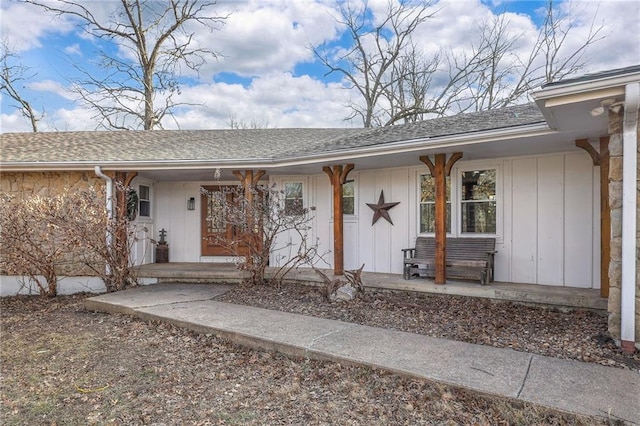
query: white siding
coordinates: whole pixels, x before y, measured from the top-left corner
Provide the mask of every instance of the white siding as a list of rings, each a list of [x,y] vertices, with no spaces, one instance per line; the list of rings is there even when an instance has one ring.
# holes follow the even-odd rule
[[[511,192],[512,196],[512,216],[505,218],[510,227],[512,233],[511,240],[511,256],[502,256],[500,250],[496,259],[496,263],[510,262],[511,277],[500,274],[501,270],[496,271],[496,279],[506,281],[529,283],[537,283],[537,246],[538,224],[536,219],[537,203],[537,162],[535,158],[516,159],[511,164],[512,180]]]
[[[474,162],[459,160],[452,173],[471,168],[497,168],[498,227],[497,234],[496,280],[550,285],[599,288],[599,222],[598,169],[593,167],[589,156],[581,152],[501,159],[492,161]],[[344,260],[346,269],[356,268],[364,263],[366,271],[402,273],[402,249],[413,245],[418,230],[419,175],[427,172],[426,165],[377,170],[353,170],[348,178],[355,180],[356,195],[356,215],[344,217]],[[167,229],[171,260],[185,262],[200,261],[200,182],[156,184],[156,208],[155,230]],[[269,180],[279,186],[291,179],[305,182],[305,205],[313,208],[313,240],[319,239],[321,254],[333,249],[332,189],[327,175],[320,173],[307,177],[271,176]],[[383,190],[386,202],[401,202],[389,211],[393,225],[382,219],[372,226],[373,211],[365,204],[376,203]],[[186,211],[186,199],[195,195],[198,204],[195,211]],[[318,266],[333,267],[333,253],[329,252]],[[454,235],[458,231],[454,219]]]

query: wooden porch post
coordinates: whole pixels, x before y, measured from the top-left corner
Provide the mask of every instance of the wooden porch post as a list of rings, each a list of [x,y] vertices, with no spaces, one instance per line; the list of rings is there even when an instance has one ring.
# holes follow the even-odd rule
[[[323,167],[323,171],[327,174],[331,182],[333,195],[333,209],[334,231],[334,275],[342,275],[344,271],[344,248],[343,225],[343,185],[346,181],[349,172],[354,168],[354,164],[347,164],[343,167],[342,165],[334,165],[332,168],[328,166]]]
[[[591,156],[594,166],[600,166],[600,226],[601,241],[600,246],[601,261],[600,270],[600,278],[601,286],[600,293],[601,297],[608,297],[610,284],[608,275],[611,251],[610,249],[611,237],[611,220],[609,200],[609,165],[610,161],[609,146],[609,136],[605,136],[599,138],[599,152],[585,139],[576,140],[575,145],[585,150]]]
[[[243,189],[244,198],[245,198],[250,207],[245,210],[245,215],[246,229],[250,231],[243,237],[249,240],[244,242],[250,244],[255,248],[261,246],[262,242],[261,238],[261,234],[257,232],[254,221],[255,208],[253,208],[254,202],[254,192],[260,179],[265,175],[266,171],[262,170],[255,171],[255,175],[253,170],[245,170],[244,174],[239,170],[235,170],[231,172],[239,179]],[[253,257],[247,254],[246,260],[249,265],[253,265]]]
[[[446,180],[446,176],[449,176],[452,166],[462,157],[463,153],[457,152],[452,154],[448,161],[446,159],[446,154],[435,154],[435,165],[428,156],[421,156],[420,160],[427,165],[432,175],[435,179],[435,240],[436,244],[435,251],[435,264],[436,268],[435,275],[435,284],[446,284]]]
[[[133,179],[137,176],[138,172],[124,172],[118,171],[114,173],[114,180],[116,184],[115,193],[115,206],[116,218],[120,219],[126,215],[127,211],[127,188],[129,188]]]

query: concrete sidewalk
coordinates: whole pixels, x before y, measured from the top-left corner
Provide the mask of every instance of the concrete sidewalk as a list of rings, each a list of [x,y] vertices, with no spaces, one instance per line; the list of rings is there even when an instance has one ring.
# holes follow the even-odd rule
[[[145,319],[162,320],[200,332],[212,333],[238,343],[258,348],[282,352],[289,355],[365,365],[492,394],[518,399],[572,412],[624,421],[630,424],[640,424],[640,376],[638,372],[490,347],[337,321],[219,302],[211,300],[229,289],[224,285],[180,284],[157,284],[89,298],[86,302],[87,308],[101,311],[131,314]]]

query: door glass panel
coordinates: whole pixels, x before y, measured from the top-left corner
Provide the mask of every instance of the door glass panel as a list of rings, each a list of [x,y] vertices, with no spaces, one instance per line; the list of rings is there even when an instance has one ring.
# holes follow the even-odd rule
[[[207,195],[207,213],[206,217],[207,225],[207,233],[224,233],[226,230],[226,224],[224,218],[224,214],[219,192],[209,192]]]

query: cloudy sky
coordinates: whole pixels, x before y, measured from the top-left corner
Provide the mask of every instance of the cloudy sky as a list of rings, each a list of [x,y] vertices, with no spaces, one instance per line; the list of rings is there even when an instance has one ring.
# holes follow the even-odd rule
[[[189,129],[228,128],[231,119],[247,124],[254,123],[262,127],[327,127],[362,126],[357,120],[345,121],[350,111],[345,105],[352,101],[358,102],[357,94],[345,88],[345,82],[336,74],[326,75],[326,70],[315,60],[310,47],[324,44],[338,49],[344,42],[344,29],[336,21],[340,0],[220,0],[216,10],[219,15],[230,14],[226,24],[217,31],[201,30],[196,35],[199,42],[221,53],[219,60],[211,60],[201,68],[199,76],[185,75],[178,100],[193,106],[177,110],[174,120],[163,121],[163,127]],[[81,32],[71,20],[53,16],[41,10],[17,1],[3,0],[1,4],[1,37],[17,55],[20,64],[28,68],[25,81],[19,88],[22,94],[43,117],[39,127],[41,131],[92,130],[96,127],[91,111],[82,108],[67,91],[77,73],[73,63],[89,67],[94,53],[94,40]],[[425,53],[432,53],[441,49],[461,51],[476,43],[479,24],[505,13],[512,30],[523,50],[536,38],[541,19],[539,13],[544,1],[476,0],[440,0],[434,7],[437,12],[413,36]],[[588,65],[584,73],[640,64],[640,2],[633,0],[573,0],[570,7],[576,23],[566,44],[580,46],[592,25],[601,26],[605,38],[592,46],[585,55]],[[28,121],[18,113],[10,100],[3,96],[0,125],[2,132],[31,131]],[[96,0],[84,3],[105,16],[120,2]],[[389,0],[370,0],[369,5],[374,15]]]

